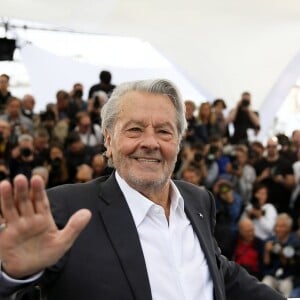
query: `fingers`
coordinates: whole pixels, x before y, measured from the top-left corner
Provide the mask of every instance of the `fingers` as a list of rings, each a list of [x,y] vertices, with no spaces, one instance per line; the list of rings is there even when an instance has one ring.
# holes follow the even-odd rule
[[[29,216],[33,214],[34,212],[32,201],[31,201],[29,193],[28,182],[26,177],[22,175],[19,175],[14,178],[14,196],[15,204],[19,210],[19,214],[23,216]]]
[[[14,184],[13,189],[11,184],[7,181],[1,182],[0,187],[1,209],[3,216],[7,221],[11,221],[15,220],[21,216],[25,217],[29,217],[35,213],[40,213],[44,214],[50,212],[49,205],[44,186],[43,180],[38,176],[33,176],[30,183],[30,189],[28,185],[28,181],[24,175],[17,175],[14,179]]]
[[[35,212],[43,214],[46,214],[50,212],[50,207],[48,199],[46,193],[44,183],[40,176],[33,176],[31,179],[31,196],[35,211]]]
[[[14,200],[12,192],[12,188],[11,184],[7,181],[5,180],[0,183],[0,190],[1,208],[1,212],[4,219],[8,222],[10,222],[19,218],[19,214],[14,202]]]
[[[84,229],[90,220],[91,218],[91,213],[89,210],[85,209],[81,209],[74,214],[72,216],[63,230],[61,230],[61,234],[60,238],[64,244],[66,248],[65,251],[67,251],[73,244],[75,240],[83,229]]]

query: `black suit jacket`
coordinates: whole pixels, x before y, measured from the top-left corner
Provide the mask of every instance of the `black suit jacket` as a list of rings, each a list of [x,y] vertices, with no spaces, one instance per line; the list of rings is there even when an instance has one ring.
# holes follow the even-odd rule
[[[48,191],[54,217],[59,227],[64,227],[70,216],[80,208],[86,208],[92,211],[92,218],[90,222],[80,235],[68,253],[52,268],[47,269],[39,284],[49,300],[83,299],[128,300],[152,300],[150,285],[142,249],[137,231],[130,210],[113,174],[109,177],[103,177],[84,184],[66,185],[55,188]],[[199,240],[207,261],[214,285],[214,300],[221,300],[229,299],[258,300],[281,300],[285,298],[260,283],[235,264],[226,260],[221,254],[213,237],[213,231],[215,223],[215,208],[214,201],[207,191],[187,183],[179,181],[175,183],[179,189],[184,199],[186,213]],[[201,279],[201,274],[199,274],[199,282]]]

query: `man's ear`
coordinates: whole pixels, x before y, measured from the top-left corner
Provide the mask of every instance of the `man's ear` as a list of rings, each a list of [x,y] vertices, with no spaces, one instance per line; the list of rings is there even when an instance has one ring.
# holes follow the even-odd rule
[[[112,154],[111,147],[111,143],[112,139],[111,134],[106,128],[104,136],[105,144],[104,142],[106,149],[106,156],[107,158],[111,158]]]

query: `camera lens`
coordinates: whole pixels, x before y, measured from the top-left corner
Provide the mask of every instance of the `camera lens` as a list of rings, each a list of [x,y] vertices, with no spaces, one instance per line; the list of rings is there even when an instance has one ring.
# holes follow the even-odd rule
[[[29,157],[32,153],[31,149],[27,148],[22,148],[21,151],[21,155],[24,157]]]
[[[202,154],[198,152],[197,151],[194,155],[194,161],[198,162],[202,160],[203,158]]]
[[[291,246],[287,246],[285,247],[284,247],[282,251],[284,256],[287,258],[292,258],[295,254],[295,249]]]
[[[282,249],[281,245],[278,243],[274,243],[272,250],[273,253],[275,254],[279,254]]]
[[[243,99],[241,103],[241,106],[244,107],[248,107],[250,105],[250,101],[247,99]]]

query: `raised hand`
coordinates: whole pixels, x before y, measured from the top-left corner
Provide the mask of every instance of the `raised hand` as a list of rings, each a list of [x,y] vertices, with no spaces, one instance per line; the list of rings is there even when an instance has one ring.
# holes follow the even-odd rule
[[[58,261],[72,245],[77,237],[87,224],[91,217],[91,212],[86,209],[81,209],[72,216],[64,229],[58,230],[51,213],[48,199],[45,190],[43,180],[38,176],[33,176],[29,183],[24,175],[16,175],[13,186],[7,181],[1,182],[0,187],[1,214],[0,219],[0,259],[2,267],[6,274],[16,279],[21,278],[35,274]]]

